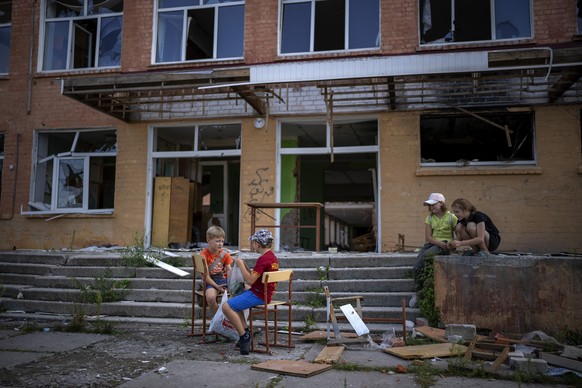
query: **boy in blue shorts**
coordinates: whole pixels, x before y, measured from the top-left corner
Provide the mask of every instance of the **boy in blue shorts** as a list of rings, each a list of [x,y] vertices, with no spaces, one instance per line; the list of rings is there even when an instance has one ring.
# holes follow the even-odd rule
[[[225,315],[235,328],[240,336],[237,346],[240,350],[240,355],[248,355],[250,351],[250,333],[244,316],[243,311],[253,306],[270,303],[275,287],[272,283],[268,285],[267,295],[264,295],[264,285],[262,281],[262,276],[264,272],[276,271],[279,269],[277,258],[271,249],[273,241],[273,237],[270,231],[262,228],[249,238],[252,250],[260,254],[260,255],[253,269],[249,272],[246,268],[241,258],[236,258],[238,267],[240,268],[246,283],[251,284],[251,288],[236,296],[223,305],[223,311]]]

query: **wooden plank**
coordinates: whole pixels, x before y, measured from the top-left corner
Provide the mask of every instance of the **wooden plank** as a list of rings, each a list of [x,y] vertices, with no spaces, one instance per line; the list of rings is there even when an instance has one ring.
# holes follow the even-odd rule
[[[310,341],[315,341],[325,339],[327,338],[327,333],[324,331],[313,331],[309,333],[302,336],[298,338],[299,340]],[[344,338],[354,338],[358,337],[356,333],[346,333],[342,332],[341,335]],[[330,337],[334,337],[335,335],[334,333],[330,333]]]
[[[507,359],[510,349],[509,347],[505,347],[501,354],[500,354],[489,369],[487,369],[488,372],[492,372],[497,371],[503,362]]]
[[[345,349],[345,346],[325,346],[323,349],[315,359],[314,361],[315,363],[334,364],[339,360]]]
[[[434,340],[438,342],[448,342],[448,341],[445,336],[445,330],[443,329],[434,328],[429,326],[422,326],[418,327],[415,327],[414,330],[422,334],[428,338]]]
[[[473,338],[473,339],[470,343],[469,347],[465,353],[463,361],[466,362],[471,360],[473,351],[475,350],[476,342],[477,342],[476,338]]]
[[[559,356],[544,352],[540,352],[538,357],[544,360],[549,364],[558,366],[577,371],[582,372],[582,362],[564,357]]]
[[[444,357],[455,356],[463,354],[467,351],[467,347],[459,344],[441,343],[436,344],[421,345],[402,347],[383,349],[384,352],[406,359],[425,359],[437,357]]]
[[[303,361],[285,360],[271,360],[261,363],[252,365],[250,369],[262,371],[272,372],[300,377],[309,377],[326,371],[332,368],[332,365],[324,364],[314,364]]]

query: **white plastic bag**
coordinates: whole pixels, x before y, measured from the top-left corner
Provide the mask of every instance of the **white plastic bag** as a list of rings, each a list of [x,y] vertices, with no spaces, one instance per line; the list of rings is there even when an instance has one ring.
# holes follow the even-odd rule
[[[244,277],[242,273],[240,268],[236,264],[236,260],[228,278],[228,291],[231,296],[236,296],[242,293],[245,289],[245,284]]]
[[[232,324],[226,317],[223,312],[222,309],[223,304],[227,302],[228,296],[226,292],[222,296],[221,302],[217,311],[210,323],[209,331],[220,335],[233,340],[239,340],[239,335],[238,333]]]

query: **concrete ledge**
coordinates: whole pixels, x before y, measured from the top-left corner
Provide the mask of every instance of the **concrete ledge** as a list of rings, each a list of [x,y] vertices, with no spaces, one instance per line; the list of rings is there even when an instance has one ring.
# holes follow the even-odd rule
[[[439,256],[435,258],[435,301],[445,323],[466,323],[493,330],[514,333],[526,333],[536,330],[541,330],[554,333],[567,327],[571,330],[582,330],[582,282],[582,257],[515,256],[503,255],[493,255],[485,258],[454,256]]]

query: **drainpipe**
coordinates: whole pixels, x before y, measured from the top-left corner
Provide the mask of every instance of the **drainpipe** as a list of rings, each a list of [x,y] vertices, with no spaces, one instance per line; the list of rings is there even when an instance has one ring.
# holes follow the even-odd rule
[[[17,133],[16,152],[16,158],[14,168],[14,176],[12,196],[12,208],[9,217],[4,217],[0,218],[0,221],[5,221],[12,220],[13,216],[14,216],[17,181],[18,174],[19,158],[20,139],[21,135],[20,133]]]
[[[29,61],[28,77],[27,98],[27,114],[30,115],[31,113],[32,87],[33,71],[33,49],[34,43],[35,21],[35,16],[36,0],[31,0],[31,29],[30,38]]]

